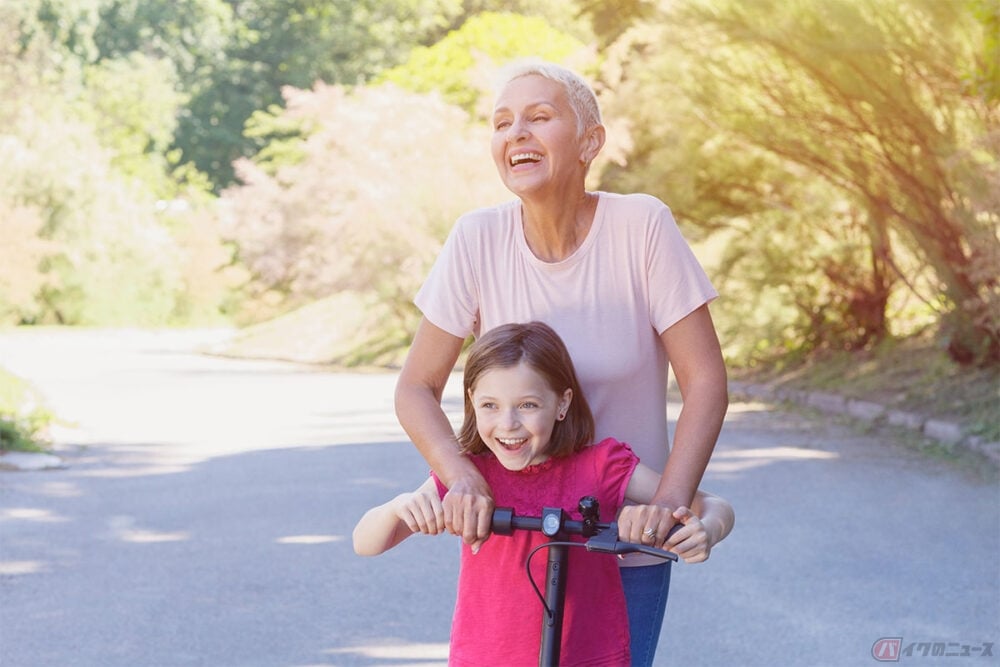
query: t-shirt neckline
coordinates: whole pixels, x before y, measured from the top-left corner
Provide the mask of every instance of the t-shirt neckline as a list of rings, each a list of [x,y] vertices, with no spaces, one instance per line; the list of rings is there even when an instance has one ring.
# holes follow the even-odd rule
[[[529,262],[542,268],[554,270],[563,268],[573,265],[585,257],[599,233],[604,220],[605,197],[603,191],[592,191],[598,198],[592,223],[585,239],[568,257],[557,262],[547,262],[537,257],[531,250],[527,242],[523,225],[522,207],[519,200],[515,200],[514,213],[517,232],[516,236],[519,249]]]

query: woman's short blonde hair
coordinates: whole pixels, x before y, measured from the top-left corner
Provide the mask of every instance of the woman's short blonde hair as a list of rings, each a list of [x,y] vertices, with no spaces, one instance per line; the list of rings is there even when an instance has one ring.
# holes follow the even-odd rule
[[[602,124],[602,116],[595,92],[585,80],[573,71],[563,66],[536,58],[526,58],[514,61],[502,69],[498,76],[496,90],[500,90],[515,79],[531,75],[539,75],[559,83],[564,89],[577,118],[578,134],[581,135],[590,128]]]

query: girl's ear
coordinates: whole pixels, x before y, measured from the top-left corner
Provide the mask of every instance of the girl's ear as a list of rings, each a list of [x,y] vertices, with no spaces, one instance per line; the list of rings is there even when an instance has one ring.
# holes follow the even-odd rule
[[[559,403],[558,418],[560,421],[565,418],[571,403],[572,402],[573,392],[571,388],[567,388],[563,393]]]

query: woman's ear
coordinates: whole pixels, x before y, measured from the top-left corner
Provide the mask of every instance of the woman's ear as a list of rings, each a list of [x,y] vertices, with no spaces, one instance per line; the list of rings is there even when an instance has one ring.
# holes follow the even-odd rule
[[[582,141],[581,153],[580,158],[581,162],[589,166],[599,153],[605,144],[606,138],[606,131],[603,125],[595,125],[586,131]]]

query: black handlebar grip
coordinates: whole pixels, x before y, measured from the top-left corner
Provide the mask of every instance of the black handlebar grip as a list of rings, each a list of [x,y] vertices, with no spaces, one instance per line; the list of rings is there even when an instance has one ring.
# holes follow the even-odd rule
[[[514,515],[513,508],[498,507],[493,510],[492,529],[493,533],[499,535],[511,535],[513,531],[513,521]]]

